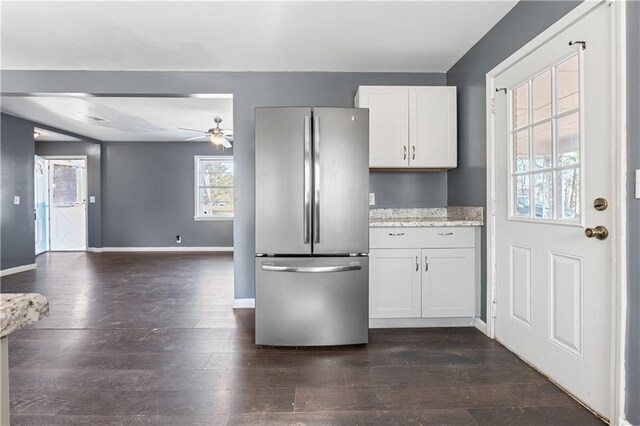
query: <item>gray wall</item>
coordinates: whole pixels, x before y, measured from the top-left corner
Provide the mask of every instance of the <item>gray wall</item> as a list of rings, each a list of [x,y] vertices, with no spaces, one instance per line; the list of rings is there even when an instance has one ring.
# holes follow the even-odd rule
[[[234,256],[235,298],[250,298],[254,296],[254,271],[252,266],[254,250],[254,144],[253,111],[256,106],[351,106],[358,85],[444,85],[445,74],[391,73],[244,73],[168,72],[14,71],[2,71],[2,92],[66,92],[151,94],[156,93],[232,93],[234,97],[234,156],[236,167],[235,195],[236,199],[236,216],[234,222]],[[446,204],[446,192],[433,184],[434,174],[416,172],[420,177],[408,173],[402,176],[392,177],[405,191],[421,177],[425,180],[414,190],[438,193],[436,205]],[[383,190],[379,191],[375,180],[373,191],[378,191],[377,198],[384,200],[393,200],[394,194],[387,195]],[[113,231],[112,226],[103,226],[103,245],[111,244],[106,237]],[[110,189],[105,187],[103,201],[106,207],[111,204]],[[112,161],[107,148],[103,155],[107,162],[106,170]],[[110,212],[104,211],[103,224],[110,221]]]
[[[486,73],[539,34],[581,2],[578,1],[521,1],[458,61],[447,73],[447,84],[458,86],[458,167],[448,172],[448,204],[464,206],[486,206],[486,168],[485,83]],[[486,254],[484,249],[482,253],[481,318],[486,321]],[[482,229],[482,246],[486,248],[486,228]]]
[[[6,114],[0,114],[0,173],[1,177],[0,220],[0,270],[31,264],[35,262],[34,206],[34,140],[33,135],[34,127],[32,123]],[[15,195],[20,196],[20,205],[13,205],[13,199]]]
[[[103,242],[105,247],[141,247],[196,246],[233,247],[233,220],[209,221],[194,221],[194,155],[232,155],[232,150],[218,150],[207,142],[177,142],[103,142],[103,186],[104,192],[103,223]],[[176,235],[181,235],[182,243],[176,244]]]
[[[635,178],[635,170],[640,169],[640,48],[639,44],[640,36],[640,1],[627,2],[627,15],[628,68],[627,72],[628,82],[628,169],[629,175],[628,196],[628,223],[629,229],[628,252],[629,266],[628,285],[628,314],[627,331],[628,335],[627,356],[628,373],[627,378],[627,419],[631,424],[640,425],[640,201],[634,197],[636,183]]]
[[[376,208],[389,207],[443,207],[447,205],[447,172],[406,172],[370,172],[370,192],[375,193]]]
[[[36,141],[35,146],[35,154],[41,156],[87,155],[87,164],[88,196],[96,196],[96,203],[89,203],[87,216],[88,226],[88,243],[89,247],[102,247],[101,218],[102,199],[101,192],[101,146],[99,142],[79,141],[62,141],[58,142],[50,141]]]

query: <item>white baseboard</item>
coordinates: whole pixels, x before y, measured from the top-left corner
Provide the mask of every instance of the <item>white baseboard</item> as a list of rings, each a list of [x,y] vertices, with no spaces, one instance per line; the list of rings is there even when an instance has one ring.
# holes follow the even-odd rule
[[[18,273],[36,269],[37,267],[36,263],[32,263],[32,264],[23,265],[11,268],[5,269],[0,271],[0,277],[2,277]]]
[[[383,318],[385,319],[373,318],[369,318],[369,328],[408,328],[431,327],[474,327],[474,317],[454,317],[452,318]]]
[[[103,248],[99,247],[101,248],[92,247],[88,247],[87,250],[87,252],[102,252],[103,250]]]
[[[487,325],[484,321],[477,317],[474,319],[474,323],[475,327],[476,328],[486,335],[487,335]]]
[[[180,247],[112,247],[94,248],[90,248],[89,251],[98,252],[233,252],[233,247],[196,247],[182,246]]]
[[[255,308],[255,299],[253,298],[242,298],[238,299],[234,299],[233,306],[234,309],[243,308]]]

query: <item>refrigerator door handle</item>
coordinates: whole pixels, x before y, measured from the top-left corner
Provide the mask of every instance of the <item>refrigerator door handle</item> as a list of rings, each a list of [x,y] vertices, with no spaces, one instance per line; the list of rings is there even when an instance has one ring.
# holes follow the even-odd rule
[[[340,272],[361,270],[362,268],[361,264],[355,262],[348,265],[328,266],[319,266],[315,267],[307,266],[296,266],[284,265],[268,264],[266,263],[262,264],[261,269],[265,271],[280,272],[314,273]]]
[[[314,225],[314,243],[320,243],[320,148],[320,118],[318,115],[314,115],[314,142],[313,146],[314,166],[314,219],[313,217]]]
[[[303,222],[304,244],[310,244],[311,224],[310,222],[311,218],[311,138],[310,117],[305,115],[304,122],[304,207]]]

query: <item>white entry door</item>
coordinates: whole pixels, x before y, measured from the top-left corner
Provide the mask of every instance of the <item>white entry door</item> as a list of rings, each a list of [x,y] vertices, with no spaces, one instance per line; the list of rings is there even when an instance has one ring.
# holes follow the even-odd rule
[[[47,228],[48,220],[48,162],[43,158],[36,155],[34,159],[34,201],[35,239],[35,254],[37,255],[46,251],[48,246],[48,232]]]
[[[86,173],[85,160],[66,160],[57,159],[49,161],[50,207],[50,251],[71,251],[86,250],[86,215]]]
[[[610,7],[602,5],[494,79],[496,89],[506,88],[495,93],[496,271],[497,286],[495,331],[497,340],[543,372],[576,397],[605,417],[610,415],[610,396],[612,292],[612,234],[605,239],[597,239],[604,227],[611,231],[614,205],[612,201],[612,148]],[[608,208],[602,209],[604,203],[595,202],[599,197],[609,201]]]

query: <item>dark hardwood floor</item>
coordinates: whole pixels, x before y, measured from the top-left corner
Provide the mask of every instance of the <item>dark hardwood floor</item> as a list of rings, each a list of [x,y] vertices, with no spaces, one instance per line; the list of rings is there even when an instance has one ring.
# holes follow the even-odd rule
[[[12,425],[116,424],[121,425],[213,425],[217,424],[380,425],[398,424],[495,425],[579,425],[602,424],[596,417],[500,345],[473,328],[370,330],[370,345],[333,348],[295,349],[256,347],[253,343],[254,314],[252,309],[232,310],[232,258],[226,254],[58,253],[38,256],[38,270],[2,278],[2,292],[40,292],[50,299],[50,317],[9,336]]]

